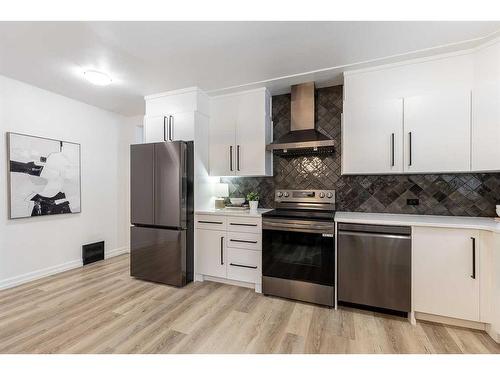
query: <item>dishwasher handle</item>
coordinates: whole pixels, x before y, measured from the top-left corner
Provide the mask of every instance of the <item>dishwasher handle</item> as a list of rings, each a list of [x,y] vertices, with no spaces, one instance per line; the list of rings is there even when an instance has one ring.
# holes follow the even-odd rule
[[[411,227],[407,226],[382,225],[376,224],[366,224],[350,223],[346,223],[338,222],[338,230],[341,231],[364,232],[369,233],[375,233],[397,235],[411,235]]]
[[[347,231],[343,231],[341,230],[337,232],[340,235],[356,236],[365,237],[376,237],[383,238],[404,239],[411,239],[410,235],[393,234],[385,233],[373,233],[365,232]]]

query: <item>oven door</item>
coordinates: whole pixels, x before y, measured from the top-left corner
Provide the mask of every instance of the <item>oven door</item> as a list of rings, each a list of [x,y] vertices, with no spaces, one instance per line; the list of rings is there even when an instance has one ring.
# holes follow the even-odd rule
[[[263,275],[276,278],[304,281],[305,282],[330,286],[334,286],[334,223],[302,220],[263,219],[263,240],[262,263]]]

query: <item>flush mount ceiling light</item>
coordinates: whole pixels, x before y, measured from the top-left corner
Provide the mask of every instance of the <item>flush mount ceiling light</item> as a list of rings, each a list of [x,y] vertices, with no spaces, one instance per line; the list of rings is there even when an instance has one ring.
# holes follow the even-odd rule
[[[105,73],[94,70],[88,70],[83,73],[85,74],[84,75],[85,79],[95,85],[101,86],[105,86],[109,85],[112,81],[112,79],[106,74]]]

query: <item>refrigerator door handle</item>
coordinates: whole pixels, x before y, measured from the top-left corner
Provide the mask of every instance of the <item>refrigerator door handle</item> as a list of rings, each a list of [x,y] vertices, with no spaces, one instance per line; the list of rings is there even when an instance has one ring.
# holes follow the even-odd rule
[[[180,184],[181,200],[180,220],[182,227],[186,227],[187,223],[187,146],[185,143],[181,143],[180,162],[181,164],[179,180]]]

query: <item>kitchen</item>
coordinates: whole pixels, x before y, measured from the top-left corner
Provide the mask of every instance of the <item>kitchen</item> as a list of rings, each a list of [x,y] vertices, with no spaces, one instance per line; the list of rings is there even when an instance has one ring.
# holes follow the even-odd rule
[[[406,42],[374,44],[377,35],[394,35],[393,23],[347,22],[287,23],[93,22],[36,25],[31,22],[1,26],[7,51],[13,52],[0,72],[0,102],[15,110],[3,111],[7,184],[2,193],[7,218],[2,230],[0,293],[0,353],[133,354],[169,353],[278,354],[496,354],[500,353],[500,66],[500,23],[403,23],[397,26]],[[37,51],[44,57],[40,64],[49,78],[53,59],[33,46],[49,46],[71,62],[79,52],[65,44],[55,45],[61,27],[75,40],[107,40],[107,48],[136,69],[114,75],[90,68],[65,81],[43,82],[43,74],[33,78],[19,61]],[[42,200],[43,207],[16,193],[35,193],[50,155],[65,156],[70,145],[78,145],[78,164],[65,160],[62,187],[78,185],[82,203],[75,209],[72,189]],[[336,39],[340,56],[349,56],[352,62],[322,67],[288,71],[284,67],[296,51],[313,44],[319,60],[330,37]],[[252,47],[276,40],[266,51],[287,45],[292,55],[263,53],[243,67]],[[29,135],[41,142],[56,142],[43,153],[21,149],[28,141],[16,140]],[[231,62],[227,55],[212,53],[214,39],[241,48]],[[147,56],[165,53],[176,44],[178,55],[162,69]],[[270,74],[247,79],[266,55]],[[359,34],[359,50],[368,51],[363,59],[346,46]],[[50,215],[62,203],[71,208],[67,215]],[[142,74],[140,91],[126,80]],[[285,43],[284,33],[297,36],[298,46]],[[308,27],[315,28],[318,37],[310,42]],[[336,30],[323,39],[319,35],[324,30]],[[14,216],[23,207],[28,215]],[[8,247],[16,249],[17,256],[9,255]],[[281,55],[281,70],[274,66]],[[296,61],[311,60],[302,54]]]
[[[345,84],[315,89],[314,82],[292,85],[290,94],[271,96],[265,87],[209,97],[196,88],[146,97],[145,142],[163,141],[164,134],[189,133],[195,144],[195,159],[207,175],[194,175],[195,206],[194,215],[194,280],[222,282],[253,288],[255,292],[338,308],[338,303],[408,316],[411,325],[419,319],[483,330],[498,342],[498,310],[495,269],[498,265],[497,254],[499,222],[493,218],[500,188],[500,141],[492,128],[498,119],[498,110],[491,107],[499,98],[498,84],[491,85],[490,74],[498,75],[500,43],[492,40],[471,49],[342,73]],[[201,181],[222,175],[213,187],[216,198],[203,206]],[[258,193],[260,210],[253,210],[233,202],[251,192]],[[183,105],[188,105],[190,122],[183,122]]]

